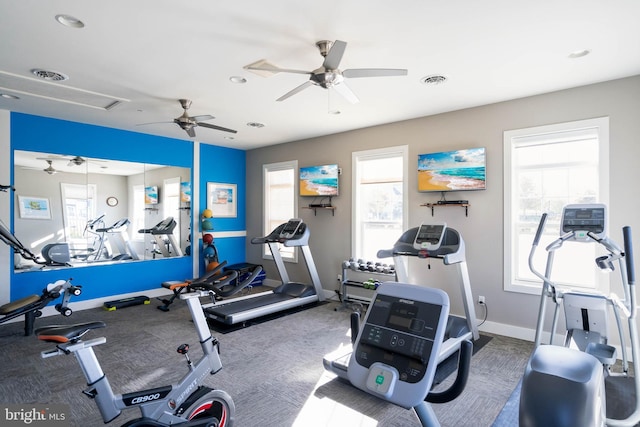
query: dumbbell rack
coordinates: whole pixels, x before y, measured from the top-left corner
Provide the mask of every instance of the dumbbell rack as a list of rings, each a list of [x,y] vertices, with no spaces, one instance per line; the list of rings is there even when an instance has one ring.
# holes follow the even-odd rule
[[[368,305],[371,303],[374,290],[365,287],[364,281],[349,279],[348,274],[370,278],[372,276],[381,277],[381,282],[388,281],[397,281],[395,270],[390,273],[386,273],[377,271],[361,270],[355,270],[348,267],[343,262],[342,267],[342,274],[340,296],[341,294],[341,305],[335,309],[337,311],[341,309],[348,308],[350,304],[363,304]],[[367,295],[349,294],[349,288],[363,289],[362,294],[369,294]]]

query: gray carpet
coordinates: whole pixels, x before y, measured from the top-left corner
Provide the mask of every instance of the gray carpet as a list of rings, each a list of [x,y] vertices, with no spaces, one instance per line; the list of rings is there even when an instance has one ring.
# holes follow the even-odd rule
[[[335,311],[336,301],[225,334],[212,333],[220,340],[223,370],[207,379],[208,386],[223,389],[231,395],[236,405],[236,426],[410,426],[419,424],[413,412],[384,402],[334,378],[323,370],[322,359],[324,355],[349,342],[349,311]],[[180,301],[172,305],[169,312],[158,311],[154,300],[151,305],[136,306],[109,312],[99,309],[76,312],[69,319],[56,316],[37,320],[36,326],[104,320],[108,328],[90,332],[91,337],[105,336],[108,343],[94,348],[116,394],[169,384],[181,377],[186,369],[183,358],[174,351],[182,343],[190,343],[192,359],[198,359],[201,354],[186,305]],[[21,323],[0,325],[0,358],[2,362],[0,388],[1,404],[36,403],[70,405],[71,426],[103,426],[95,404],[80,392],[85,388],[84,379],[74,358],[66,355],[42,360],[39,353],[52,347],[32,337],[24,337]],[[443,427],[491,426],[521,377],[532,343],[494,335],[490,342],[473,357],[470,378],[466,390],[455,402],[433,406]],[[119,425],[139,414],[134,409],[123,414],[111,424]],[[452,377],[438,387],[446,387]]]

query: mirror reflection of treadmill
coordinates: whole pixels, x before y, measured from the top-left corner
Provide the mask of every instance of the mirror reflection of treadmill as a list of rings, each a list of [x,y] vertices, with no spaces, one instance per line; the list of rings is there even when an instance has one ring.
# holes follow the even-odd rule
[[[281,224],[265,237],[256,237],[251,240],[251,244],[267,244],[271,252],[282,283],[271,291],[264,292],[232,299],[228,302],[219,302],[204,309],[205,315],[214,320],[226,324],[231,325],[294,308],[312,304],[324,300],[323,290],[308,243],[310,233],[307,225],[299,219],[290,219],[287,223]],[[290,281],[285,265],[278,249],[278,244],[282,244],[287,247],[297,247],[301,249],[312,284],[307,284]]]
[[[155,241],[158,248],[164,257],[179,256],[183,256],[182,251],[173,233],[173,231],[177,224],[173,217],[168,217],[153,227],[148,229],[142,229],[138,231],[140,233],[151,234]],[[170,249],[167,244],[167,240],[173,249],[173,253]]]
[[[105,249],[103,246],[112,244],[117,248],[118,254],[114,254],[109,246],[106,250],[109,260],[127,260],[129,259],[138,260],[139,258],[129,239],[127,231],[127,227],[130,222],[127,218],[122,218],[110,226],[96,229],[96,233],[101,233],[106,237],[106,241],[101,244],[96,259],[100,258],[101,252]]]

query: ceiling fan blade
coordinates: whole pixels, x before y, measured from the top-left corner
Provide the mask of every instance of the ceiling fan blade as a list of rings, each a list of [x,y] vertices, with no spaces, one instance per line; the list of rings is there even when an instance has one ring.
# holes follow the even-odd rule
[[[336,40],[333,44],[326,56],[323,63],[323,68],[330,70],[334,70],[338,69],[340,63],[343,55],[346,48],[347,43],[343,41]]]
[[[195,137],[196,135],[195,131],[193,127],[190,127],[186,129],[185,130],[190,137]]]
[[[348,101],[353,104],[355,104],[359,102],[358,98],[344,82],[342,82],[331,87],[335,88],[334,89]]]
[[[313,85],[313,83],[309,80],[304,83],[298,86],[284,95],[277,99],[276,101],[282,101],[296,94],[306,88]]]
[[[198,126],[206,127],[207,128],[214,129],[227,132],[234,133],[234,134],[238,132],[237,131],[232,129],[222,127],[207,123],[199,122],[198,121]]]
[[[157,124],[161,124],[174,123],[174,121],[165,121],[161,122],[152,122],[146,123],[136,124],[136,126],[141,126]]]
[[[352,69],[344,70],[342,73],[345,78],[375,77],[396,76],[405,76],[409,72],[405,69],[382,69],[372,68],[370,69]]]
[[[209,115],[201,115],[197,116],[192,116],[191,119],[196,121],[197,122],[214,119],[216,117]]]
[[[312,74],[312,72],[308,71],[292,69],[286,69],[278,67],[270,63],[265,60],[260,60],[256,62],[243,67],[245,69],[252,71],[256,71],[256,74],[266,77],[282,72],[289,73],[303,74],[308,75]]]

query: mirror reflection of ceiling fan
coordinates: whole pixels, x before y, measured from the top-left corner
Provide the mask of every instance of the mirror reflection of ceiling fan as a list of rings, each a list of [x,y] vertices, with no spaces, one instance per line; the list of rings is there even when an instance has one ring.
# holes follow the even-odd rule
[[[308,81],[298,86],[276,100],[282,101],[313,85],[328,89],[332,88],[350,102],[355,103],[360,102],[357,97],[345,83],[345,78],[377,77],[394,76],[407,76],[407,69],[391,69],[369,68],[340,70],[339,65],[342,59],[347,43],[340,40],[333,41],[323,40],[315,43],[324,59],[322,65],[316,70],[308,71],[280,68],[264,60],[257,61],[244,67],[245,69],[256,72],[257,75],[268,76],[281,72],[288,73],[305,74],[310,76]]]
[[[39,157],[35,159],[48,161],[51,160],[68,160],[67,166],[80,166],[88,162],[103,162],[103,160],[91,159],[87,159],[80,156],[50,156],[46,157]]]
[[[186,99],[178,99],[184,111],[182,115],[174,119],[170,122],[157,122],[140,124],[137,126],[161,123],[175,123],[182,129],[186,131],[189,137],[195,137],[196,135],[194,128],[198,126],[236,134],[238,132],[235,130],[207,123],[204,121],[214,119],[215,117],[211,115],[188,116],[188,111],[193,101]]]
[[[54,159],[38,158],[36,159],[41,160],[45,160],[48,165],[47,167],[43,169],[35,167],[26,166],[22,166],[21,168],[27,170],[40,170],[45,172],[50,175],[54,175],[59,171],[53,167],[53,163]]]

